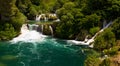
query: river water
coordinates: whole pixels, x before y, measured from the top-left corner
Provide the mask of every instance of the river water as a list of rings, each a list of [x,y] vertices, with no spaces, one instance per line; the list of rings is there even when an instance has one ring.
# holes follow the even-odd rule
[[[23,30],[22,28],[22,32],[24,32],[19,36],[18,37],[13,39],[12,41],[0,42],[0,66],[84,66],[84,62],[88,53],[90,52],[86,51],[83,50],[88,47],[84,46],[76,46],[66,40],[56,39],[49,36],[44,36],[35,31],[31,31]]]

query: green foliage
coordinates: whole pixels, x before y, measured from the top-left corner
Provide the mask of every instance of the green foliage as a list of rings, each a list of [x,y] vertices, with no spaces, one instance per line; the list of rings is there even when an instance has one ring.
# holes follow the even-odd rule
[[[15,31],[14,27],[10,24],[7,23],[4,25],[0,27],[4,29],[2,29],[1,28],[0,35],[0,40],[9,40],[16,36],[17,34]],[[4,27],[5,27],[6,28],[4,28]]]
[[[73,36],[77,34],[79,34],[81,38],[78,37],[78,40],[83,40],[84,38],[82,37],[87,37],[85,36],[89,33],[88,32],[90,29],[91,28],[98,26],[98,24],[100,20],[100,16],[99,16],[95,14],[93,14],[85,16],[81,13],[81,9],[79,9],[75,8],[75,7],[74,3],[70,2],[69,2],[65,4],[61,9],[57,10],[57,14],[58,16],[61,20],[61,24],[59,25],[58,26],[56,30],[56,31],[58,35],[63,34],[61,35],[65,34],[63,37],[66,35],[66,39],[68,35],[69,36],[73,35]],[[68,7],[67,9],[68,4],[69,6],[73,6],[72,7]],[[60,30],[63,29],[65,30]],[[67,31],[69,32],[66,32]]]
[[[111,61],[109,60],[111,59],[107,58],[106,59],[105,58],[99,66],[110,66]]]
[[[18,13],[18,10],[15,5],[16,0],[8,0],[10,1],[6,0],[0,0],[0,13],[2,17],[1,19],[6,20],[8,20],[12,17],[10,16],[14,16],[16,13],[17,11]]]
[[[15,29],[16,31],[20,31],[20,29],[23,23],[25,23],[26,18],[22,13],[18,12],[17,14],[16,12],[16,15],[12,17],[11,18],[11,23]]]
[[[16,4],[15,6],[16,0],[8,0],[10,1],[6,0],[2,1],[4,0],[0,0],[0,17],[1,15],[0,23],[0,27],[1,25],[0,30],[0,40],[9,40],[16,36],[20,30],[20,28],[25,21],[26,17],[21,13],[20,12],[16,6]]]
[[[98,65],[102,62],[101,61],[98,57],[99,57],[99,54],[95,52],[93,53],[91,53],[91,54],[87,56],[87,58],[84,63],[85,66],[100,66]]]
[[[16,5],[20,11],[21,12],[25,14],[25,16],[28,11],[28,9],[32,3],[31,2],[30,0],[16,0]]]
[[[28,19],[33,20],[34,20],[34,19],[38,13],[37,10],[36,10],[34,5],[33,6],[32,4],[28,10],[28,11],[27,15]]]
[[[107,29],[98,36],[97,36],[95,40],[94,47],[96,50],[101,51],[105,49],[108,49],[114,46],[115,46],[116,43],[115,42],[116,38],[115,40],[115,35],[114,34],[109,27],[108,29]]]
[[[100,62],[100,59],[98,58],[96,58],[94,56],[87,58],[87,60],[85,62],[85,66],[99,66],[98,62]]]
[[[76,9],[74,3],[70,2],[66,3],[65,2],[65,6],[64,4],[63,7],[58,10],[57,9],[57,14],[61,21],[61,22],[56,28],[56,33],[58,37],[63,38],[76,38],[74,36],[76,32],[79,32],[76,30],[79,30],[79,26],[78,22],[79,24],[79,19],[83,17],[83,15],[80,11],[80,9]],[[73,7],[67,7],[68,5],[71,6]],[[76,20],[75,18],[76,16]]]
[[[89,14],[96,13],[101,16],[102,16],[102,19],[108,19],[109,20],[114,19],[120,15],[119,10],[120,12],[120,1],[118,0],[87,0],[85,7],[84,6],[83,11],[85,14]]]
[[[96,33],[101,29],[98,27],[95,27],[91,28],[89,32],[90,32],[91,35],[95,35],[95,33]]]
[[[120,39],[120,18],[116,18],[118,19],[114,20],[114,22],[112,26],[112,31],[114,32],[117,39]]]
[[[104,50],[104,54],[109,55],[114,55],[118,52],[119,48],[120,47],[117,46],[113,47],[107,50]]]
[[[90,30],[88,29],[98,26],[98,24],[100,21],[100,16],[99,16],[95,14],[91,14],[91,15],[84,16],[86,17],[82,19],[81,22],[82,23],[84,23],[82,25],[84,29]]]
[[[66,3],[62,6],[66,9],[70,9],[69,10],[75,7],[75,4],[72,2],[67,2],[69,3]]]

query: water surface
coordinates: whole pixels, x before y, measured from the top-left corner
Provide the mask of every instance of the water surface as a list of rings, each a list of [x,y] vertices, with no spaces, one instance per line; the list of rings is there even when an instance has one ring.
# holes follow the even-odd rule
[[[82,50],[86,47],[82,46],[77,46],[71,45],[71,43],[66,42],[68,41],[58,39],[54,39],[50,37],[46,37],[44,40],[35,42],[24,42],[20,41],[15,43],[9,42],[0,42],[0,66],[84,66],[84,62],[86,58],[86,52]]]

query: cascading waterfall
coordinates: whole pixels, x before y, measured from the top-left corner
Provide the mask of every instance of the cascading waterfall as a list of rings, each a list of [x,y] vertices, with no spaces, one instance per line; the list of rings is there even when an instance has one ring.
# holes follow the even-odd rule
[[[37,15],[35,20],[37,21],[41,21],[41,19],[42,17],[44,21],[47,21],[47,16],[46,18],[45,14],[39,14],[41,15]]]
[[[43,33],[44,25],[41,25],[41,33]]]
[[[49,18],[50,20],[52,16],[53,18],[56,17],[57,18],[57,15],[55,14],[49,14],[47,17],[46,14],[39,14],[41,15],[36,15],[35,21],[36,20],[37,21],[41,21],[41,20],[46,22],[46,20],[47,22]],[[54,19],[56,20],[52,20],[55,22],[59,22],[61,20],[59,19]]]
[[[28,24],[29,28],[29,30],[37,30],[38,26],[39,25],[33,24]]]
[[[28,30],[27,24],[23,24],[21,28],[21,33],[18,37],[14,38],[11,42],[15,43],[20,41],[29,42],[34,41],[32,42],[37,41],[41,41],[45,38],[43,37],[47,37],[36,31],[36,30],[38,26],[39,25],[32,24],[34,25],[30,25],[29,23],[29,28]],[[34,26],[34,30],[33,28]]]
[[[107,24],[106,20],[104,20],[103,25],[103,29]]]
[[[95,37],[100,33],[102,32],[107,28],[114,22],[110,21],[109,23],[98,32],[90,39],[89,39],[87,43],[89,44],[93,42],[94,42]],[[93,43],[92,45],[89,47],[93,47]]]
[[[88,35],[86,36],[84,41],[87,42],[88,40]]]
[[[58,20],[54,20],[54,22],[60,22],[60,19],[56,19]]]
[[[38,21],[40,21],[42,15],[37,15],[35,20]]]
[[[44,17],[44,20],[45,22],[49,20],[48,19],[47,17]]]
[[[53,31],[53,29],[51,25],[49,27],[51,31],[51,35],[54,36]]]
[[[100,33],[102,32],[107,28],[114,22],[110,21],[108,24],[99,31],[90,39],[84,39],[88,41],[79,41],[71,40],[67,42],[72,42],[76,44],[77,45],[88,45],[93,42],[94,42],[95,37]],[[92,45],[89,47],[93,47],[93,43]]]

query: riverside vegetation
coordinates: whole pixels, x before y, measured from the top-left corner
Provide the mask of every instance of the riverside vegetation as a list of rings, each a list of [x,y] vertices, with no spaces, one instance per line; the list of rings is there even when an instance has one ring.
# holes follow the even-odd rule
[[[26,19],[33,20],[34,20],[36,15],[43,13],[56,13],[58,17],[61,21],[59,24],[52,24],[55,26],[54,29],[54,37],[65,39],[71,39],[84,40],[87,35],[89,39],[90,38],[97,32],[102,28],[104,27],[103,24],[105,23],[109,23],[111,20],[113,23],[110,27],[106,29],[95,38],[94,46],[93,49],[97,51],[100,54],[93,54],[89,56],[88,57],[85,62],[85,66],[108,66],[112,65],[109,63],[112,62],[111,57],[118,53],[119,52],[120,38],[120,0],[0,0],[0,39],[1,41],[5,40],[9,40],[16,36],[20,34],[20,29],[22,25],[23,24],[28,20]],[[107,55],[109,56],[107,59],[101,60],[103,58],[99,59],[99,58],[105,56],[103,55]]]

